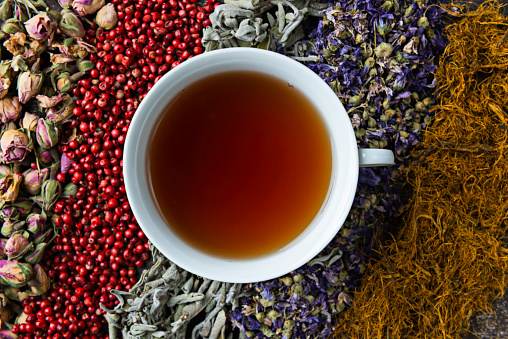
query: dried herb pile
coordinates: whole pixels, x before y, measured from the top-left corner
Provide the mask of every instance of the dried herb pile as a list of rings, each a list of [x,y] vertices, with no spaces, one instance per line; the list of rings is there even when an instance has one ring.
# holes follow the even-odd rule
[[[107,310],[106,318],[109,324],[109,339],[117,339],[121,329],[121,337],[125,339],[142,338],[202,338],[211,339],[226,338],[226,309],[238,303],[237,298],[240,284],[227,283],[200,278],[180,268],[163,256],[156,248],[151,245],[152,256],[156,260],[151,268],[144,271],[137,284],[132,287],[129,292],[114,290],[110,291],[120,301],[114,310]],[[202,314],[207,315],[196,321]],[[233,333],[229,333],[229,339]],[[193,326],[189,326],[193,322]]]
[[[414,154],[416,160],[410,166],[410,184],[414,192],[405,215],[405,219],[398,235],[381,247],[379,259],[370,264],[361,289],[355,296],[355,307],[337,317],[336,338],[460,338],[467,330],[470,316],[475,312],[490,309],[490,302],[503,293],[508,266],[508,251],[505,237],[508,206],[508,160],[505,155],[508,144],[508,115],[504,109],[508,104],[508,42],[506,38],[508,18],[501,14],[499,2],[486,2],[474,10],[449,6],[449,13],[458,19],[446,28],[446,36],[450,42],[436,71],[437,89],[436,120],[426,132],[418,150]]]

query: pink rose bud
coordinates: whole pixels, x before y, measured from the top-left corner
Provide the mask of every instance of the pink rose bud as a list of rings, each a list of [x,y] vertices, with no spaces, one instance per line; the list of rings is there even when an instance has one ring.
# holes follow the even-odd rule
[[[103,28],[107,30],[111,29],[116,26],[117,22],[118,22],[118,18],[114,5],[110,3],[101,8],[98,12],[95,20],[98,25]]]
[[[81,16],[85,16],[91,14],[96,13],[99,9],[103,7],[105,3],[105,0],[74,0],[72,6],[74,10],[77,14]]]
[[[19,118],[21,111],[21,106],[18,100],[18,97],[5,97],[2,99],[0,99],[0,118],[2,123],[7,123],[11,121],[15,121]]]
[[[0,156],[3,162],[7,164],[22,161],[30,150],[28,137],[22,132],[18,130],[8,130],[3,132],[0,136]]]
[[[31,71],[22,72],[18,78],[18,92],[19,102],[23,104],[27,103],[30,99],[38,94],[42,86],[43,82],[43,75],[41,74],[32,73]]]
[[[44,13],[40,13],[28,20],[24,23],[26,30],[30,37],[36,40],[50,40],[52,37],[56,29],[57,25],[56,23],[52,22],[48,15]]]

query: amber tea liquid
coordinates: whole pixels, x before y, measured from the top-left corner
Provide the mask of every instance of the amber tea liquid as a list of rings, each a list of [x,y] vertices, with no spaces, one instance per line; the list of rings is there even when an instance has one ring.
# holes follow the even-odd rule
[[[282,248],[296,238],[312,221],[322,206],[329,188],[332,166],[331,142],[325,125],[310,101],[290,84],[269,75],[250,71],[231,71],[209,76],[190,85],[169,104],[154,133],[148,156],[149,175],[154,197],[161,213],[172,230],[190,245],[201,251],[220,257],[240,259],[264,255]]]

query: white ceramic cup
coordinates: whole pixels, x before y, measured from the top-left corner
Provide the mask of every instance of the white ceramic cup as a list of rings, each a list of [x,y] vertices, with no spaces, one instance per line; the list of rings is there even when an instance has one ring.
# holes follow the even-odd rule
[[[320,252],[336,235],[346,218],[353,202],[358,180],[359,166],[385,166],[393,163],[394,157],[390,150],[372,149],[358,150],[355,136],[349,117],[333,90],[317,75],[300,63],[277,53],[251,48],[231,48],[205,53],[188,60],[164,75],[150,91],[138,108],[129,128],[124,151],[124,177],[129,203],[138,222],[148,238],[165,256],[179,266],[197,275],[216,280],[230,282],[255,282],[276,278],[302,266]],[[296,239],[280,250],[258,258],[233,260],[215,257],[199,251],[178,238],[166,224],[159,212],[150,187],[147,162],[147,151],[153,132],[168,102],[190,84],[204,77],[217,73],[232,70],[250,70],[270,74],[286,81],[305,94],[316,107],[327,127],[332,147],[332,174],[327,196],[320,210],[310,225]],[[254,236],[243,241],[262,241],[262,235]]]

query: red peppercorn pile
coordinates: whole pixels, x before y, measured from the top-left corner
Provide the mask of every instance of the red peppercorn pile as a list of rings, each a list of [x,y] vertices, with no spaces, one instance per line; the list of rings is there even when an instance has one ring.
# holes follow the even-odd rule
[[[98,303],[112,309],[119,301],[110,293],[111,289],[128,290],[136,283],[137,268],[142,268],[150,257],[148,244],[130,209],[123,180],[123,146],[130,122],[139,104],[156,82],[167,72],[192,56],[202,53],[201,30],[211,23],[207,18],[216,5],[210,2],[201,7],[196,4],[196,0],[141,0],[135,1],[113,0],[119,19],[117,27],[106,32],[94,25],[86,31],[85,41],[97,47],[98,52],[89,58],[97,65],[90,73],[90,77],[79,81],[72,94],[78,98],[73,112],[75,117],[63,133],[68,137],[75,131],[76,137],[68,143],[57,146],[60,153],[73,162],[67,173],[59,173],[56,179],[62,182],[71,181],[79,187],[75,197],[58,201],[53,210],[57,214],[54,221],[61,234],[45,253],[43,262],[52,281],[52,289],[42,298],[30,298],[22,302],[27,324],[15,325],[13,329],[20,339],[31,338],[108,338],[105,319]]]

